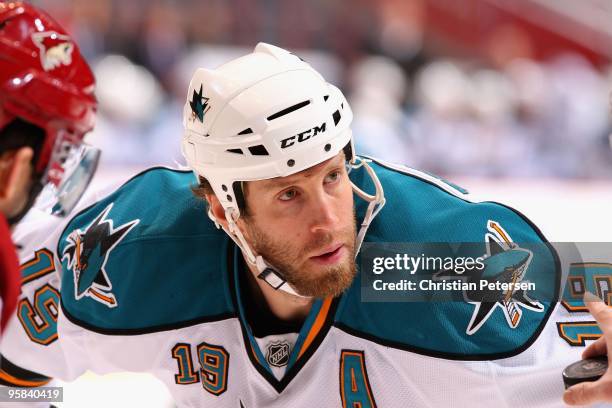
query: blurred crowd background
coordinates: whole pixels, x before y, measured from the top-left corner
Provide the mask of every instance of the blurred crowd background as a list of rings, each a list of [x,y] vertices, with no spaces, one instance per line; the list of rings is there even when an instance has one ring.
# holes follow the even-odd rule
[[[612,179],[612,154],[610,93],[612,89],[612,2],[601,0],[186,0],[35,0],[70,30],[97,74],[100,118],[90,140],[104,149],[104,166],[166,164],[180,162],[181,110],[190,77],[197,67],[213,67],[249,51],[260,40],[288,48],[319,69],[329,81],[340,86],[348,96],[356,116],[353,129],[360,152],[443,175],[596,179]]]

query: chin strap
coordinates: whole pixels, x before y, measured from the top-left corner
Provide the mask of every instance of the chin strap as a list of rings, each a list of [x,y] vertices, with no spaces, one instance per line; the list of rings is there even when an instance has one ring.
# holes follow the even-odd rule
[[[310,298],[310,296],[304,296],[300,294],[290,285],[279,271],[264,260],[262,256],[254,254],[236,223],[239,216],[234,208],[229,208],[225,210],[225,216],[228,223],[228,228],[224,227],[217,222],[209,207],[208,215],[218,228],[222,228],[230,237],[241,250],[249,264],[254,265],[258,273],[256,277],[263,280],[274,289],[283,291],[297,297],[304,298]],[[384,192],[383,188],[376,174],[369,164],[370,160],[358,158],[359,162],[351,163],[349,168],[353,170],[363,166],[370,177],[375,187],[375,195],[368,194],[359,188],[351,180],[351,185],[354,192],[361,198],[369,203],[358,233],[356,239],[355,258],[358,254],[370,224],[383,207],[385,203]]]
[[[375,189],[375,194],[373,195],[368,194],[358,187],[351,181],[351,185],[354,192],[361,198],[369,203],[358,233],[356,239],[355,258],[359,252],[364,239],[370,224],[382,209],[386,202],[382,185],[376,174],[370,165],[368,163],[372,161],[358,157],[357,157],[355,163],[351,163],[350,166],[351,170],[357,169],[363,166],[373,182]]]
[[[224,227],[217,222],[209,207],[208,215],[215,223],[218,228],[222,228],[241,250],[249,264],[253,265],[257,271],[257,278],[262,279],[275,290],[281,290],[292,295],[303,298],[311,298],[308,296],[302,296],[290,285],[278,271],[265,261],[263,257],[259,255],[255,255],[246,241],[236,222],[238,218],[236,210],[232,208],[225,209],[225,216],[228,223],[228,228]]]

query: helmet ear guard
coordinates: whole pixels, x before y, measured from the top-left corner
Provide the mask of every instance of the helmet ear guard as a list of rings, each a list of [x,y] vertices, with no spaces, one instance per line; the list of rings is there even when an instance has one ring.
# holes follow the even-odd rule
[[[345,146],[343,149],[345,156],[346,161],[351,165],[352,165],[356,162],[356,158],[354,144],[354,138],[351,137],[350,141]]]
[[[194,173],[207,179],[225,211],[227,226],[223,229],[241,249],[247,261],[259,271],[258,276],[276,289],[300,296],[286,281],[280,272],[252,251],[236,223],[240,216],[240,208],[246,208],[242,186],[243,182],[290,176],[334,157],[343,150],[350,168],[364,167],[377,189],[373,196],[352,185],[356,195],[370,202],[357,239],[357,251],[360,246],[370,222],[384,204],[384,193],[376,175],[367,162],[356,158],[350,125],[353,115],[349,105],[341,91],[324,80],[319,73],[298,57],[278,47],[260,42],[252,53],[229,62],[215,70],[197,69],[191,81],[184,110],[183,122],[185,129],[182,145],[183,154]],[[220,227],[209,209],[209,217]]]

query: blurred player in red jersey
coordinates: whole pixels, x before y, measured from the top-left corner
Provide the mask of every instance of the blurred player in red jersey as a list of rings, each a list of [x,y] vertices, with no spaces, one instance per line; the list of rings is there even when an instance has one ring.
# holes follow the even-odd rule
[[[10,230],[34,204],[57,215],[66,214],[76,203],[91,179],[95,170],[99,154],[97,150],[82,143],[83,136],[93,128],[97,103],[93,93],[95,82],[92,72],[69,35],[60,25],[40,9],[24,2],[0,2],[0,279],[1,309],[0,324],[2,329],[14,309],[19,292],[20,274],[15,249],[10,237]]]

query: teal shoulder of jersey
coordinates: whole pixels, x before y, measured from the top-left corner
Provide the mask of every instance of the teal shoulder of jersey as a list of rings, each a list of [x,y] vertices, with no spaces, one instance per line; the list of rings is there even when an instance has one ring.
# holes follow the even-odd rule
[[[224,319],[234,314],[226,271],[229,240],[222,230],[218,230],[206,215],[205,203],[192,195],[191,188],[195,182],[193,173],[162,168],[152,168],[134,177],[108,196],[75,215],[64,230],[58,245],[58,253],[62,266],[62,308],[67,317],[80,325],[99,332],[137,333],[189,326],[196,323]]]
[[[136,176],[110,195],[74,216],[62,233],[57,251],[62,265],[62,308],[68,319],[84,327],[102,333],[135,334],[183,327],[236,316],[228,269],[231,240],[207,218],[203,201],[195,198],[190,189],[195,181],[191,173],[155,167]],[[522,316],[517,327],[509,327],[501,306],[493,308],[483,323],[469,333],[468,327],[475,314],[475,305],[467,302],[409,303],[362,302],[359,278],[341,299],[335,317],[335,325],[346,332],[390,346],[448,358],[476,359],[509,356],[527,347],[537,337],[552,309],[549,303],[543,303],[540,310],[521,308]],[[466,199],[462,190],[424,173],[372,163],[385,190],[387,203],[371,225],[365,240],[368,244],[395,242],[483,242],[489,220],[494,220],[517,242],[545,243],[544,237],[523,215],[507,207],[493,202],[473,203]],[[555,253],[551,250],[535,252],[529,269],[540,271],[529,279],[558,283],[559,273]],[[351,172],[352,181],[366,191],[372,192],[374,187],[361,169]],[[357,214],[363,214],[366,203],[356,200]]]
[[[495,228],[509,236],[519,246],[529,242],[532,255],[524,278],[545,289],[548,301],[526,304],[516,303],[512,306],[519,309],[520,321],[508,320],[504,302],[484,304],[482,308],[461,298],[456,301],[422,302],[369,302],[362,299],[362,282],[364,277],[360,275],[341,300],[335,318],[335,325],[348,333],[393,347],[445,358],[474,360],[506,357],[519,353],[535,341],[553,309],[551,300],[558,295],[560,273],[558,257],[541,233],[525,216],[506,206],[493,202],[474,203],[467,199],[466,191],[441,179],[437,179],[428,174],[402,167],[373,162],[373,166],[385,191],[386,204],[371,225],[366,236],[364,246],[379,243],[482,243],[482,254],[486,252],[485,235],[491,235],[491,221],[495,222]],[[363,170],[351,172],[352,181],[372,193],[374,188]],[[358,220],[365,209],[365,202],[357,204]],[[476,326],[475,317],[480,323]]]

